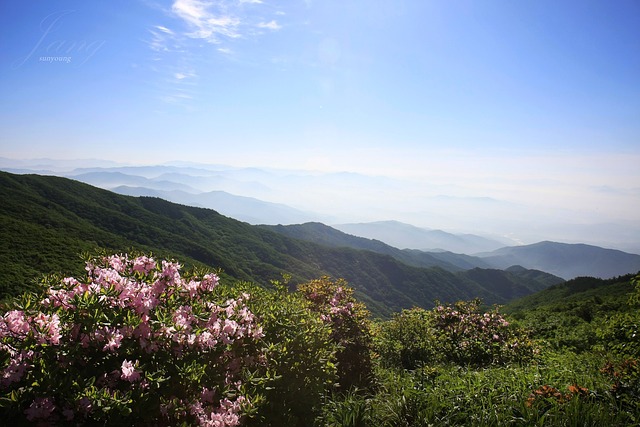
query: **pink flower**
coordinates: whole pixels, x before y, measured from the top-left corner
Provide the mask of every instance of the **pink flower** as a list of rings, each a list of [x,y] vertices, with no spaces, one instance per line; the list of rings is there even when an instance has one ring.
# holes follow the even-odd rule
[[[135,259],[133,263],[133,267],[132,268],[134,272],[138,272],[147,275],[151,271],[156,268],[156,262],[151,258],[146,256],[142,256]]]
[[[3,319],[9,332],[21,336],[25,335],[29,332],[30,328],[29,324],[25,316],[24,312],[17,310],[12,310],[5,314]],[[0,326],[1,329],[5,329],[1,325]]]
[[[213,402],[215,395],[215,391],[205,387],[202,389],[201,396],[201,400],[206,403],[213,403]]]
[[[201,289],[202,289],[206,291],[211,291],[217,286],[219,281],[219,277],[217,275],[213,274],[208,274],[203,277],[203,278],[200,284]]]
[[[217,344],[217,340],[214,337],[210,332],[205,330],[205,331],[201,333],[198,337],[198,341],[200,345],[201,348],[205,349],[212,348]]]
[[[181,266],[180,264],[163,260],[162,263],[162,276],[168,285],[173,285],[180,282],[181,278],[179,272]]]
[[[233,336],[238,328],[238,326],[237,322],[233,321],[234,320],[225,319],[223,328],[222,329],[223,333],[229,336]]]
[[[34,319],[35,324],[37,325],[40,336],[38,339],[39,344],[47,342],[54,345],[59,345],[61,336],[60,329],[60,320],[58,315],[54,314],[51,316],[40,313]]]
[[[251,334],[252,338],[257,339],[263,338],[265,336],[263,332],[263,330],[261,326],[259,326],[251,332]]]
[[[12,383],[20,381],[29,367],[32,366],[27,361],[33,357],[33,351],[22,351],[21,353],[15,356],[10,360],[9,364],[2,372],[0,380],[0,386],[6,387]]]
[[[195,317],[191,313],[191,308],[188,306],[182,306],[178,308],[174,314],[173,319],[176,325],[180,328],[187,330],[191,330],[191,325]]]
[[[190,298],[194,298],[197,294],[200,286],[200,282],[192,280],[188,281],[190,282],[185,282],[183,283],[183,287],[187,292],[188,290]]]
[[[24,412],[27,416],[27,420],[34,421],[40,419],[44,420],[48,419],[55,409],[55,406],[51,398],[36,398],[28,408]]]
[[[124,337],[120,330],[114,328],[114,329],[105,328],[105,330],[107,341],[103,348],[103,351],[114,351],[121,346],[121,342]]]
[[[135,371],[135,364],[125,359],[122,364],[121,369],[122,372],[121,377],[123,379],[130,382],[138,381],[140,379],[140,375],[139,371]],[[138,363],[136,360],[136,364]]]
[[[113,255],[108,258],[109,265],[116,271],[119,272],[123,272],[125,269],[126,261],[126,257],[125,257],[118,255]]]

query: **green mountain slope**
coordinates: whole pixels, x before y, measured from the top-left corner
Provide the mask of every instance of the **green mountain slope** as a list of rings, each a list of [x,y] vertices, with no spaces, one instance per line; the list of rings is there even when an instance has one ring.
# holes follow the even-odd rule
[[[619,250],[607,249],[595,246],[583,244],[569,244],[545,241],[529,245],[502,248],[489,253],[477,254],[486,262],[497,268],[506,268],[513,265],[521,265],[525,267],[549,272],[566,279],[582,276],[591,276],[603,278],[608,278],[640,271],[640,255],[627,253]]]
[[[549,286],[563,282],[562,278],[537,270],[529,270],[519,266],[513,266],[505,271],[486,268],[478,268],[488,266],[480,259],[472,256],[447,252],[426,252],[408,249],[401,250],[377,240],[354,236],[320,223],[307,223],[296,225],[260,226],[291,237],[332,247],[347,247],[366,250],[389,255],[406,264],[418,267],[438,267],[455,273],[461,280],[474,282],[490,292],[499,295],[506,300],[521,297],[544,289]]]
[[[458,276],[479,284],[494,293],[500,295],[507,300],[518,298],[538,292],[551,286],[562,283],[563,279],[541,271],[525,269],[517,266],[504,270],[474,268],[469,270],[457,273]]]
[[[403,250],[396,248],[378,240],[359,237],[345,233],[322,223],[312,222],[310,223],[291,225],[275,225],[277,226],[266,225],[260,226],[287,236],[298,239],[312,242],[332,247],[349,247],[355,249],[360,249],[393,256],[395,258],[409,265],[428,268],[433,267],[440,267],[449,271],[460,271],[462,268],[456,265],[455,258],[449,261],[438,258],[429,253],[416,250]],[[479,263],[484,263],[479,258]]]
[[[545,340],[547,345],[556,350],[569,350],[573,352],[601,352],[603,348],[615,345],[617,340],[633,340],[635,336],[616,333],[616,322],[630,314],[630,325],[637,321],[636,308],[629,304],[629,295],[634,292],[633,275],[626,275],[610,279],[602,279],[590,277],[579,277],[551,287],[539,292],[513,301],[505,306],[503,310],[533,332],[536,338]]]
[[[488,287],[473,280],[438,268],[425,269],[407,265],[389,255],[348,248],[335,248],[295,239],[225,217],[212,210],[179,205],[155,198],[122,196],[65,178],[0,173],[0,226],[2,230],[0,249],[0,293],[4,296],[17,293],[42,273],[78,274],[83,266],[78,256],[79,252],[105,248],[116,253],[133,249],[152,251],[158,255],[174,257],[187,264],[202,264],[222,269],[226,278],[266,284],[271,280],[280,278],[282,273],[291,274],[293,285],[326,274],[347,279],[375,314],[385,316],[402,308],[416,306],[431,307],[435,300],[450,301],[480,297],[488,303],[504,303],[513,292]]]
[[[504,307],[504,311],[511,313],[531,311],[540,309],[553,310],[562,306],[589,303],[607,300],[626,305],[629,293],[633,291],[634,287],[630,282],[634,275],[630,274],[609,279],[603,279],[591,277],[578,277],[562,283],[551,286],[543,290],[512,301]]]

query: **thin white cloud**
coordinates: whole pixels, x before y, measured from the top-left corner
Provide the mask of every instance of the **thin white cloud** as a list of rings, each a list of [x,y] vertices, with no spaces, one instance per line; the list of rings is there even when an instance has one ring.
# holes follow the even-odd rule
[[[199,0],[176,0],[172,7],[172,11],[188,25],[192,31],[186,34],[188,37],[206,40],[213,43],[219,43],[221,36],[232,38],[240,37],[239,28],[241,21],[238,17],[234,16],[225,9],[227,9],[222,2],[211,2]]]
[[[166,34],[168,34],[173,35],[174,33],[173,31],[166,27],[159,25],[155,26],[156,29]]]
[[[194,98],[190,95],[185,93],[177,92],[172,94],[159,97],[159,99],[166,103],[171,104],[181,104],[185,101],[187,101],[192,99]]]
[[[274,30],[278,30],[282,28],[282,26],[278,24],[275,20],[273,20],[269,22],[262,22],[257,25],[260,28]]]
[[[198,98],[195,88],[204,79],[196,73],[200,64],[202,56],[195,53],[195,49],[206,52],[204,41],[215,45],[215,51],[220,55],[234,55],[234,40],[258,37],[267,30],[276,31],[283,27],[272,17],[281,15],[285,13],[270,11],[276,15],[264,16],[264,0],[171,0],[169,9],[162,9],[172,20],[165,23],[151,26],[148,30],[150,35],[145,41],[153,53],[150,57],[150,69],[161,77],[157,86],[162,95],[158,98],[167,103],[176,104],[189,104],[191,99]]]
[[[150,39],[146,41],[148,45],[153,51],[158,52],[165,52],[169,50],[167,43],[168,41],[166,35],[170,33],[164,33],[160,30],[148,30],[151,35]]]

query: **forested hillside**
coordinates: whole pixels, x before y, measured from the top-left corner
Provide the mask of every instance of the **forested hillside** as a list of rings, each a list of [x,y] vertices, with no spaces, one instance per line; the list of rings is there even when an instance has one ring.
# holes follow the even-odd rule
[[[43,273],[76,273],[82,269],[81,252],[104,248],[112,252],[125,252],[132,248],[141,251],[151,251],[161,256],[178,258],[184,263],[222,269],[223,277],[263,284],[280,279],[284,273],[292,276],[291,285],[326,275],[346,279],[376,315],[387,316],[396,311],[414,306],[431,307],[435,300],[450,301],[479,297],[488,303],[503,303],[515,295],[523,295],[521,273],[511,273],[499,288],[480,280],[436,268],[420,268],[408,265],[389,255],[348,248],[335,248],[291,238],[223,216],[212,210],[179,205],[155,198],[122,196],[65,178],[0,173],[0,224],[3,230],[0,257],[3,269],[0,273],[0,291],[4,295],[17,294]],[[546,286],[555,279],[547,277],[540,281],[527,278],[525,287],[532,291]]]

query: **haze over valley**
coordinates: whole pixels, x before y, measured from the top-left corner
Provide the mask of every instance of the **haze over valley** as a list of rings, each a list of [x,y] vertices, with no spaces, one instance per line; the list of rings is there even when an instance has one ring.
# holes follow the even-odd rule
[[[158,197],[181,204],[214,209],[230,217],[254,224],[296,224],[316,221],[325,223],[352,234],[379,239],[396,247],[426,250],[444,250],[469,254],[484,252],[506,246],[535,243],[546,240],[570,243],[583,243],[640,253],[640,226],[633,220],[617,220],[612,216],[606,221],[602,213],[587,213],[569,209],[546,212],[549,207],[486,197],[462,197],[440,194],[444,189],[411,179],[340,172],[325,172],[254,167],[250,168],[200,164],[128,165],[106,165],[96,160],[66,161],[39,159],[18,161],[1,157],[0,168],[9,172],[49,174],[68,177],[125,195]],[[369,226],[377,229],[367,231],[363,223],[376,223]],[[405,227],[398,227],[394,222],[406,223]]]

